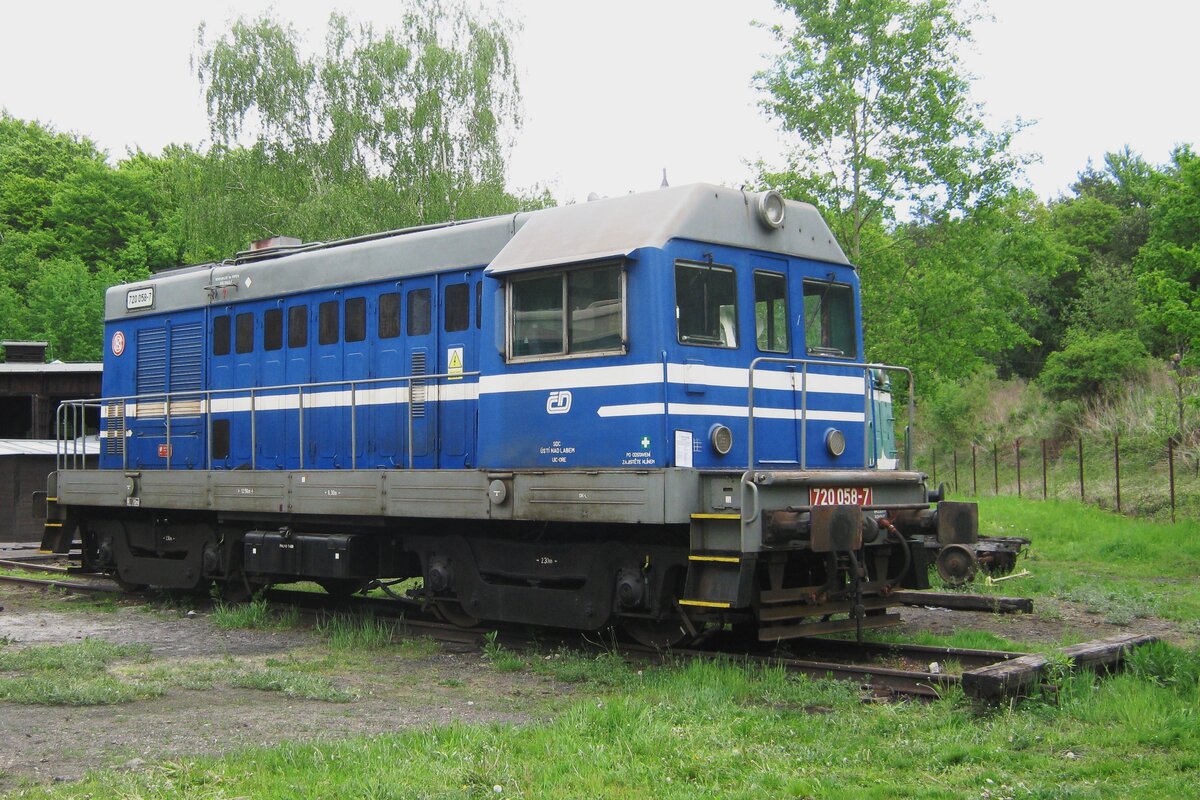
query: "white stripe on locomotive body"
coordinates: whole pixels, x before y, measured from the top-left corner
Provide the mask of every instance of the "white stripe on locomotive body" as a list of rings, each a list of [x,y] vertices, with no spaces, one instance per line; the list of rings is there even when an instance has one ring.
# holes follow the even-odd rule
[[[480,377],[478,381],[425,384],[425,402],[476,401],[480,396],[556,390],[617,389],[663,382],[663,364],[652,364],[571,369]],[[821,394],[862,397],[864,390],[863,378],[810,372],[792,385],[796,373],[755,370],[755,389],[800,394],[806,387],[810,397]],[[408,386],[349,389],[310,390],[303,393],[303,404],[306,409],[408,404]],[[749,369],[670,363],[666,365],[666,382],[718,388],[746,389]],[[208,413],[242,413],[251,411],[250,389],[223,390],[235,396],[212,398],[206,401],[185,400],[187,408],[172,408],[172,417],[196,416]],[[863,422],[864,413],[809,409],[805,415],[798,409],[756,407],[754,416],[766,419],[814,420]],[[300,392],[289,389],[256,389],[252,405],[256,412],[293,411],[300,407]],[[671,414],[748,416],[748,406],[672,403],[664,410]],[[663,415],[664,403],[601,405],[596,412],[600,417]],[[141,418],[161,418],[164,414],[164,402],[148,400],[126,403],[126,416]]]
[[[865,418],[864,412],[841,412],[837,411],[786,409],[756,407],[754,412],[757,419],[779,419],[793,421],[829,421],[862,423]],[[747,418],[749,414],[748,406],[678,403],[668,403],[665,408],[666,413],[675,416],[723,416],[737,418]],[[644,403],[606,406],[601,406],[597,411],[598,415],[605,418],[616,417],[662,415],[664,411],[664,403]]]

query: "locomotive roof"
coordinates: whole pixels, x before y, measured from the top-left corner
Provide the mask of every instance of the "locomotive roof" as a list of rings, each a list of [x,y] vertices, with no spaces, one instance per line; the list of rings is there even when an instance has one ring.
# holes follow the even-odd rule
[[[759,223],[756,204],[760,195],[706,184],[696,184],[542,210],[393,232],[332,243],[312,243],[275,255],[244,258],[161,273],[146,281],[110,288],[106,297],[106,320],[116,320],[138,313],[127,308],[129,290],[154,286],[153,303],[138,310],[153,313],[287,295],[295,292],[477,267],[492,275],[628,255],[644,247],[661,248],[673,239],[684,239],[798,256],[831,263],[850,264],[819,213],[813,205],[787,200],[784,224],[775,230]]]

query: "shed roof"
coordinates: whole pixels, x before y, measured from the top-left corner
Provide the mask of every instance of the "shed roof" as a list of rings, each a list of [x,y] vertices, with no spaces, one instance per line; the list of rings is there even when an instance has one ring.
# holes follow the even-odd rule
[[[14,439],[0,439],[0,456],[39,455],[53,456],[58,453],[59,443],[54,440]],[[99,439],[95,435],[63,444],[67,451],[73,454],[92,455],[98,455],[100,451]]]

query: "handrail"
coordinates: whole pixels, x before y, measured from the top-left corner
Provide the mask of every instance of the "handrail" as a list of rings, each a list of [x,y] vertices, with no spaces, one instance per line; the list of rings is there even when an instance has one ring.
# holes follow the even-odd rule
[[[458,372],[286,384],[258,387],[189,390],[66,400],[61,402],[56,413],[56,470],[84,468],[87,448],[79,444],[78,437],[67,439],[67,430],[80,431],[88,407],[100,409],[101,423],[105,430],[113,432],[105,409],[120,404],[123,432],[129,431],[129,419],[138,420],[138,403],[163,403],[163,420],[167,471],[172,468],[172,416],[204,417],[205,435],[204,463],[207,470],[212,468],[212,421],[214,400],[224,396],[248,395],[250,400],[251,469],[257,469],[257,422],[259,400],[270,392],[283,396],[296,391],[299,428],[297,441],[300,469],[304,468],[306,392],[309,397],[323,389],[350,387],[351,468],[357,468],[357,424],[359,389],[364,386],[401,385],[408,390],[406,447],[408,469],[413,467],[413,424],[412,399],[414,382],[454,380],[480,376],[480,371]],[[196,414],[172,410],[172,402],[178,407],[184,400],[201,404]],[[128,445],[122,441],[122,469],[127,469]]]
[[[833,362],[824,360],[762,356],[754,359],[749,367],[748,394],[747,470],[752,471],[756,468],[754,455],[755,407],[755,370],[762,364],[776,364],[797,365],[801,367],[801,386],[800,449],[801,469],[807,469],[807,449],[808,389],[809,365],[855,369],[862,370],[864,386],[864,468],[870,466],[868,460],[870,427],[866,424],[870,417],[870,403],[874,388],[870,375],[871,370],[904,373],[908,379],[908,418],[905,431],[905,469],[911,470],[911,440],[915,407],[915,390],[913,374],[909,368],[901,366],[862,362]]]

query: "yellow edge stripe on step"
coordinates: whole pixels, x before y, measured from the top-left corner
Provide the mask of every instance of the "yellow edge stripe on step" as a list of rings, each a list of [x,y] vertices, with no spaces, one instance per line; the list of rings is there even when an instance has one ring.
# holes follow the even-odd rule
[[[694,513],[690,515],[692,519],[701,520],[705,519],[724,520],[741,520],[741,514],[728,514],[706,513]]]
[[[59,497],[47,497],[46,500],[48,502],[58,502]]]
[[[728,602],[718,602],[695,600],[688,600],[682,599],[677,602],[681,605],[716,608],[730,608],[731,604]]]
[[[711,562],[732,563],[740,563],[740,558],[735,556],[715,556],[693,555],[689,555],[689,561]]]
[[[56,522],[47,522],[43,524],[46,527],[62,527],[64,523]]]

